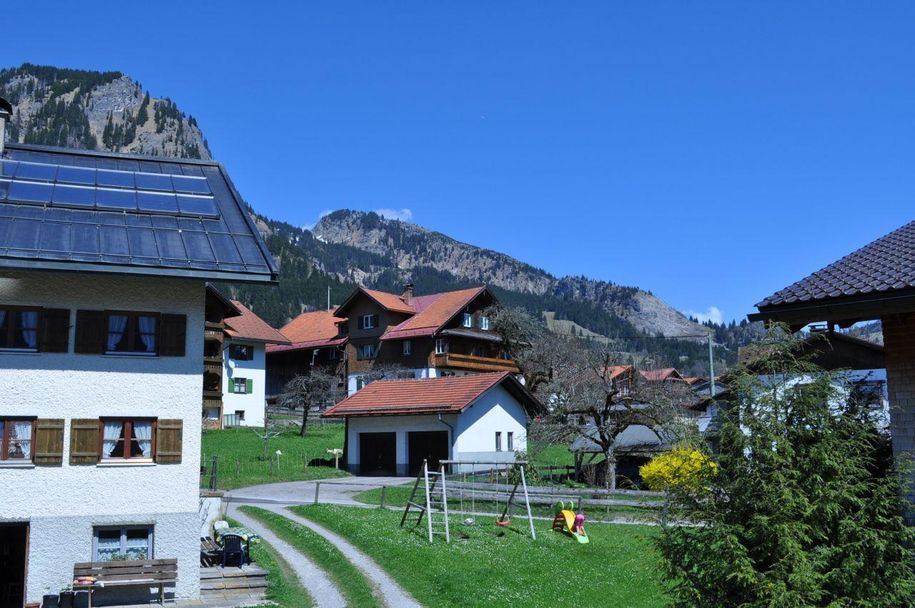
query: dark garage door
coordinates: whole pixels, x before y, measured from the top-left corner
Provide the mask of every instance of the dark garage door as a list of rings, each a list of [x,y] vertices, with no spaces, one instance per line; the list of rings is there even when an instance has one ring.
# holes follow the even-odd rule
[[[408,432],[409,471],[411,476],[415,476],[420,472],[423,460],[428,459],[430,470],[437,470],[439,466],[439,461],[448,459],[449,455],[448,431],[428,431],[424,432]]]
[[[396,433],[359,433],[360,451],[360,474],[367,475],[396,475]]]

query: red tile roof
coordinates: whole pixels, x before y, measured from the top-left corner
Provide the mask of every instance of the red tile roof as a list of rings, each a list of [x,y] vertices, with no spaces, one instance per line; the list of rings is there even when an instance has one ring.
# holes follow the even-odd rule
[[[419,336],[431,336],[458,314],[478,296],[485,291],[485,287],[478,287],[469,289],[433,294],[416,298],[412,302],[413,306],[416,311],[415,315],[396,326],[389,328],[380,340],[390,340],[407,338]]]
[[[684,379],[675,368],[665,368],[661,369],[640,371],[643,378],[649,381],[681,380]]]
[[[383,307],[388,310],[408,314],[415,314],[414,308],[405,302],[402,297],[391,293],[375,290],[365,288],[361,288],[363,292],[376,301]]]
[[[267,353],[273,353],[337,346],[346,342],[348,338],[339,335],[338,323],[347,320],[334,316],[334,311],[320,311],[306,312],[301,314],[278,330],[289,340],[290,344],[267,346]]]
[[[509,372],[501,372],[430,379],[390,380],[375,381],[322,414],[329,417],[455,413],[461,412],[494,387],[501,384],[515,395],[528,411],[539,410],[541,405]]]
[[[226,327],[226,333],[232,338],[269,343],[287,344],[289,340],[281,333],[272,327],[240,302],[233,300],[232,304],[240,311],[240,315],[226,318],[224,322]]]
[[[633,370],[633,365],[617,365],[613,366],[609,366],[606,371],[609,372],[608,380],[614,380],[624,374],[629,373]]]

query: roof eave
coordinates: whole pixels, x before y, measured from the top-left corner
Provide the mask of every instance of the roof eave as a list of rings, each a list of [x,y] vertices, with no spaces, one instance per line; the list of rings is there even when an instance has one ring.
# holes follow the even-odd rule
[[[26,258],[0,258],[0,269],[58,271],[141,276],[158,276],[162,277],[198,279],[206,281],[221,281],[237,283],[252,283],[274,285],[278,284],[276,275],[255,273],[173,268],[165,268],[153,266],[133,266],[87,262],[80,262]]]
[[[767,321],[784,322],[794,326],[803,326],[816,321],[831,321],[836,322],[877,319],[885,315],[902,313],[915,311],[915,289],[902,289],[898,290],[876,291],[856,296],[848,296],[787,304],[764,306],[758,306],[758,312],[746,315],[749,321]]]

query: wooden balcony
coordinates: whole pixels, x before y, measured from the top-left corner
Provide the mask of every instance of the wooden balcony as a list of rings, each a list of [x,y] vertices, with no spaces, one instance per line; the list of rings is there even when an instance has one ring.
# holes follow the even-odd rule
[[[221,377],[223,372],[223,367],[221,358],[218,362],[211,362],[205,359],[204,368],[204,374],[208,374]]]
[[[512,360],[503,359],[453,353],[446,353],[433,355],[433,363],[435,367],[440,369],[446,368],[469,371],[484,372],[489,372],[506,371],[514,373],[518,373],[520,370]]]
[[[210,387],[205,387],[203,390],[203,396],[204,400],[221,400],[223,394],[221,389],[217,389]]]

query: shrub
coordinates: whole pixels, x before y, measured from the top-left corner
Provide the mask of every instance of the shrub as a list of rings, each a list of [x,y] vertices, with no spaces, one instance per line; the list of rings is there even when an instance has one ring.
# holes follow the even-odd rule
[[[666,491],[676,488],[686,490],[699,491],[707,486],[709,478],[717,474],[718,467],[711,459],[702,452],[696,449],[687,447],[676,447],[672,450],[661,454],[639,468],[641,477],[649,489],[657,491]]]

